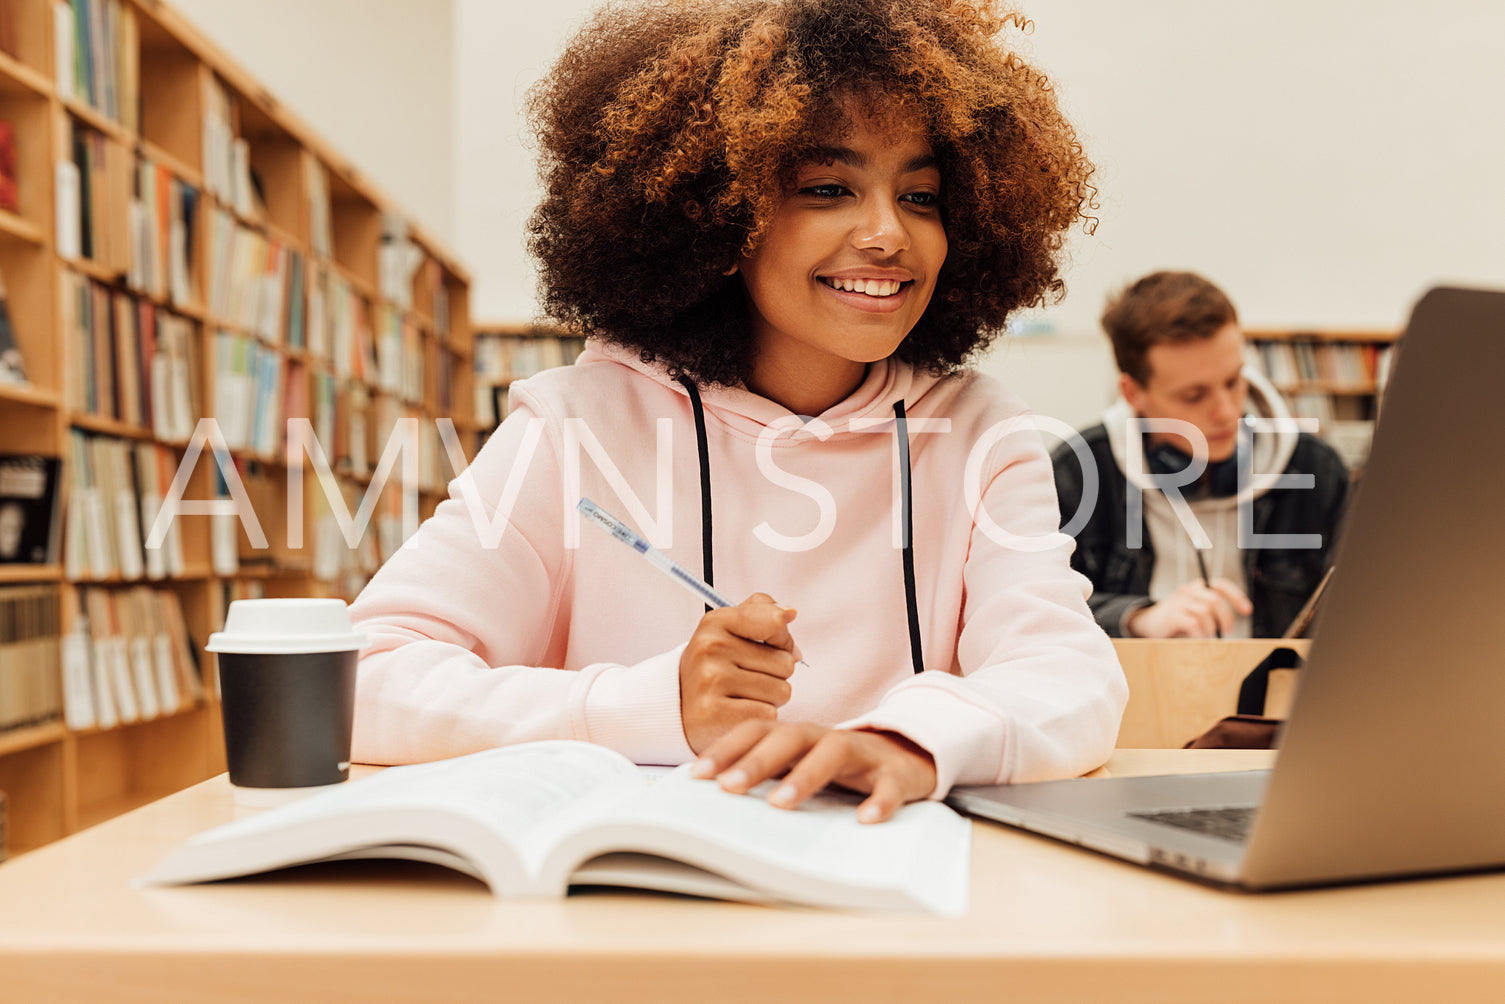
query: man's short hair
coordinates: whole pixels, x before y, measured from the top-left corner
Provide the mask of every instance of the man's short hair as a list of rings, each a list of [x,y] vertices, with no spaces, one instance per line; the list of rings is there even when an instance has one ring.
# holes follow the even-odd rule
[[[1210,337],[1238,319],[1235,308],[1225,293],[1203,277],[1191,272],[1160,271],[1145,276],[1110,298],[1101,319],[1102,325],[1111,341],[1118,369],[1142,385],[1147,383],[1150,375],[1147,360],[1148,349],[1160,344],[1192,342]]]

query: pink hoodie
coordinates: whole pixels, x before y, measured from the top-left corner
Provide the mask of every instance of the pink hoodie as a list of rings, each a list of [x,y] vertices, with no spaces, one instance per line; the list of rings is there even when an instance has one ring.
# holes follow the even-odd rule
[[[881,728],[901,733],[935,756],[938,798],[955,785],[1075,776],[1102,763],[1112,751],[1127,689],[1113,649],[1085,606],[1089,583],[1068,566],[1071,540],[1060,533],[1051,464],[1023,403],[989,378],[968,371],[938,380],[892,360],[876,363],[851,397],[807,423],[749,390],[716,388],[703,391],[713,508],[714,586],[735,602],[760,591],[799,611],[791,629],[807,663],[791,679],[793,695],[778,717],[849,728]],[[381,568],[351,608],[371,642],[360,663],[354,742],[356,760],[380,763],[423,761],[536,739],[573,738],[608,745],[640,763],[671,764],[693,759],[680,720],[677,662],[705,607],[693,595],[575,512],[582,494],[625,521],[695,574],[702,572],[700,472],[692,409],[686,389],[629,352],[591,347],[573,367],[547,371],[511,387],[511,414],[415,535]],[[912,669],[901,547],[899,458],[893,403],[904,399],[911,445],[915,571],[925,673]]]

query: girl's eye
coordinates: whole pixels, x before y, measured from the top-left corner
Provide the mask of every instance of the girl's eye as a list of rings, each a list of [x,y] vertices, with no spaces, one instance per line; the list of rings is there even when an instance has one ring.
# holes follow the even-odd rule
[[[843,186],[833,183],[824,183],[804,187],[799,190],[801,194],[812,196],[819,199],[837,199],[848,192]]]
[[[941,204],[940,193],[922,191],[905,194],[901,199],[917,207],[927,209],[938,208]]]

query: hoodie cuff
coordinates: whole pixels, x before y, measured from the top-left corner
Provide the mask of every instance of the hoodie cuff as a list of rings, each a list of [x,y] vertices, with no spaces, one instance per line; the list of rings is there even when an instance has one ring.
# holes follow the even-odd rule
[[[1132,614],[1153,604],[1152,600],[1147,596],[1124,594],[1113,598],[1094,607],[1093,614],[1100,627],[1112,638],[1130,638],[1137,637],[1129,632],[1127,622]]]
[[[1006,728],[997,714],[940,685],[911,685],[889,695],[880,706],[865,714],[838,724],[838,728],[854,730],[879,730],[897,733],[929,752],[935,761],[936,785],[927,798],[943,799],[955,784],[1002,783],[1012,769],[1006,761]]]
[[[676,765],[695,759],[684,734],[679,695],[679,664],[683,645],[630,666],[614,665],[601,668],[592,679],[583,701],[583,733],[587,740],[616,750],[639,764]]]

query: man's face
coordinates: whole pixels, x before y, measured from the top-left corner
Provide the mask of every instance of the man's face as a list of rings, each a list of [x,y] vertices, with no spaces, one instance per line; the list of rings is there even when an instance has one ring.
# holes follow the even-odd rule
[[[1225,460],[1233,455],[1249,386],[1242,375],[1244,339],[1238,326],[1232,322],[1206,339],[1183,343],[1159,344],[1147,350],[1148,379],[1143,385],[1127,374],[1120,374],[1120,393],[1141,418],[1174,419],[1194,425],[1204,438],[1209,462]],[[1199,443],[1174,433],[1151,432],[1151,443],[1166,443],[1189,454],[1197,454]]]

